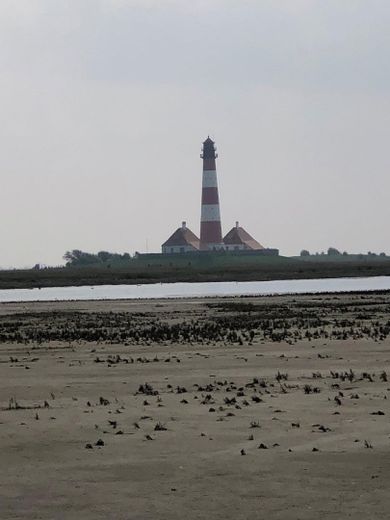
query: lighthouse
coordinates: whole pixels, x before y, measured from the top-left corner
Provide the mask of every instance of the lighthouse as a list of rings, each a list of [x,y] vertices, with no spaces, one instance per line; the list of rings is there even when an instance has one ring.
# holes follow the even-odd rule
[[[247,253],[265,256],[278,256],[280,252],[276,249],[265,248],[237,223],[223,239],[222,232],[216,166],[217,153],[214,141],[208,137],[203,143],[202,152],[200,156],[203,160],[202,194],[201,207],[200,239],[188,228],[185,221],[162,245],[162,255],[186,254],[195,256],[188,256],[190,266],[192,259],[196,260],[198,254],[207,251],[226,251],[228,256],[232,258],[238,255]]]
[[[216,165],[217,154],[214,142],[208,137],[203,143],[203,147],[201,155],[203,162],[202,195],[201,208],[200,243],[200,250],[219,250],[224,249],[222,234],[219,200]]]

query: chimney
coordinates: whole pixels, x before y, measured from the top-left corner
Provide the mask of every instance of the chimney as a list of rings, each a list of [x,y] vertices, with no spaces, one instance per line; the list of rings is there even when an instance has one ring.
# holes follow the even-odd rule
[[[183,221],[182,224],[182,229],[186,229],[187,225],[186,227],[186,221]]]
[[[240,222],[236,221],[236,228],[239,228],[239,223]]]
[[[201,250],[206,250],[223,249],[222,231],[219,202],[218,186],[217,179],[216,164],[215,160],[218,156],[216,152],[215,143],[208,137],[203,143],[203,148],[201,156],[203,163],[202,195],[201,212],[200,246]]]

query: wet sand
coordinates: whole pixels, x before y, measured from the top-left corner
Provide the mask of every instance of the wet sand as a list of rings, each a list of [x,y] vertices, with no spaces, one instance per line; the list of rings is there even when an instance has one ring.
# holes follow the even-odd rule
[[[0,518],[5,519],[204,519],[246,519],[250,518],[295,519],[388,518],[390,473],[389,373],[390,343],[388,332],[390,295],[361,295],[136,302],[85,302],[0,305],[0,409]],[[80,329],[98,331],[102,339],[96,340],[86,334],[77,340]],[[211,324],[227,333],[216,340]],[[65,330],[70,331],[69,340],[64,341]],[[191,334],[190,342],[179,335]]]

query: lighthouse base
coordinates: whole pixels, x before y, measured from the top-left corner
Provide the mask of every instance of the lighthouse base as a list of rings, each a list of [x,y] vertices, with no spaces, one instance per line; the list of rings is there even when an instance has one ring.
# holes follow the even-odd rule
[[[223,251],[226,249],[225,244],[221,243],[210,243],[202,244],[201,242],[200,249],[202,251]]]

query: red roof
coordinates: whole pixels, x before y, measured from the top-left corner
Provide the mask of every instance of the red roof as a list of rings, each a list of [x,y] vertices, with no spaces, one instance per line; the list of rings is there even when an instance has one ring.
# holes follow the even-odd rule
[[[200,249],[200,240],[189,228],[182,226],[176,230],[162,246],[162,247],[185,246],[191,246],[196,249]]]
[[[231,229],[224,238],[223,241],[225,245],[244,245],[248,248],[253,250],[257,250],[264,249],[264,247],[252,237],[249,233],[245,231],[242,227],[236,226]]]

